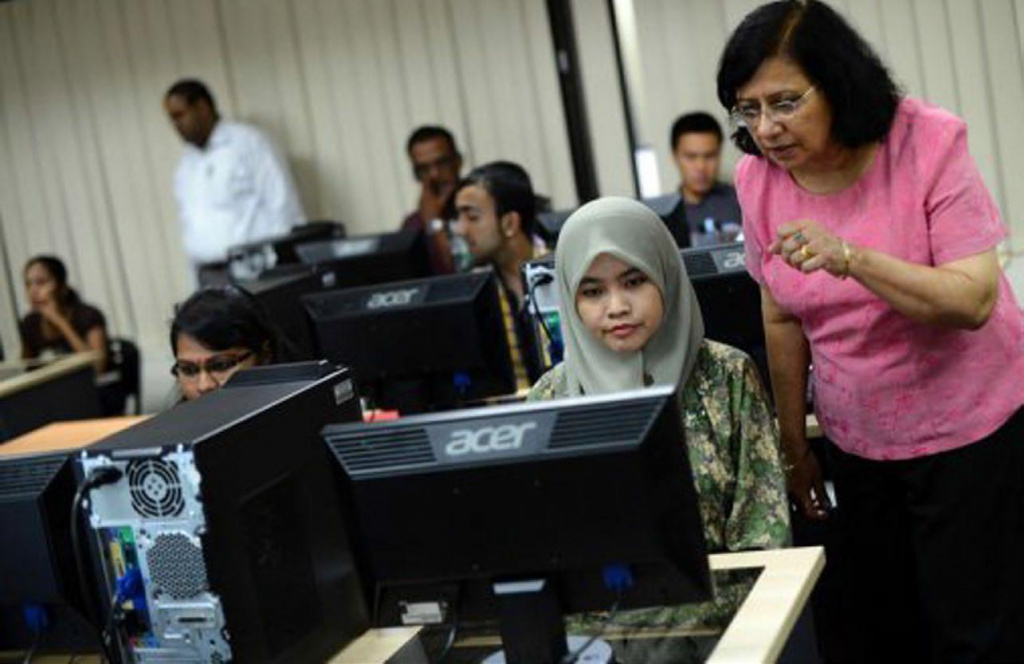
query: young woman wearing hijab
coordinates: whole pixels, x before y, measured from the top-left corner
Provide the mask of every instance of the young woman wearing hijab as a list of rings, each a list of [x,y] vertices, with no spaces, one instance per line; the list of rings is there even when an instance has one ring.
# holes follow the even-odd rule
[[[568,219],[561,232],[556,253],[556,276],[567,359],[547,372],[530,391],[529,401],[609,393],[660,384],[678,385],[688,449],[709,551],[730,551],[782,547],[790,541],[788,511],[776,426],[753,360],[737,349],[705,339],[699,307],[672,236],[659,218],[645,206],[629,199],[608,197],[584,205]],[[723,627],[747,589],[716,578],[717,600],[709,604],[632,612],[616,621],[640,626],[701,625]],[[628,641],[628,647],[672,649],[672,639],[657,645],[644,639]],[[674,660],[680,653],[644,651],[642,661]]]

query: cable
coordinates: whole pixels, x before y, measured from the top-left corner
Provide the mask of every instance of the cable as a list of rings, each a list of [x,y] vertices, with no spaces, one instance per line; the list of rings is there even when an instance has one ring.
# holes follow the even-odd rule
[[[442,664],[450,653],[454,645],[457,636],[459,623],[456,615],[447,637],[445,645],[437,659],[437,664]]]
[[[36,630],[33,642],[24,659],[22,664],[30,664],[40,644],[42,636],[42,630]]]
[[[79,532],[79,515],[83,502],[92,489],[118,481],[123,475],[121,470],[112,466],[105,466],[93,469],[88,476],[77,489],[71,506],[69,527],[73,554],[79,579],[79,589],[82,595],[82,601],[87,607],[90,603],[90,595]],[[111,655],[106,638],[105,629],[101,632],[98,626],[103,618],[97,615],[93,628],[97,629],[101,651],[108,662],[115,661]]]
[[[554,339],[541,311],[535,295],[535,291],[537,287],[551,283],[555,279],[549,272],[542,272],[537,274],[530,280],[528,289],[529,305],[533,307],[535,315],[546,335],[549,343],[553,343]]]
[[[560,664],[575,664],[580,656],[597,640],[602,636],[605,631],[615,618],[621,601],[621,594],[613,604],[599,630],[595,633],[580,647],[575,651],[562,658]]]

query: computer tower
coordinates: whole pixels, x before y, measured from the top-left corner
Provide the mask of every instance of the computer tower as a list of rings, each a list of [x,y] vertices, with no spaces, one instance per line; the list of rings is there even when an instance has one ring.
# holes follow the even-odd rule
[[[348,371],[320,362],[255,368],[235,375],[223,389],[173,409],[84,450],[78,467],[83,480],[115,467],[121,478],[92,490],[87,512],[106,605],[116,607],[115,633],[124,662],[323,662],[369,626],[330,462],[318,432],[325,424],[361,420],[361,412]]]

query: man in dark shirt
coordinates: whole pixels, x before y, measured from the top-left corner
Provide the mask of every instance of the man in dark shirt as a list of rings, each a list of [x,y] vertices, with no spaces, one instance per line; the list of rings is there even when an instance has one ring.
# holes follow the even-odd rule
[[[407,152],[412,166],[413,174],[421,187],[417,209],[409,214],[402,223],[402,230],[416,230],[425,234],[432,269],[435,274],[445,274],[453,271],[453,266],[448,232],[445,226],[445,208],[458,182],[462,166],[462,157],[457,148],[452,133],[441,126],[426,125],[418,128],[411,134],[407,142]]]
[[[666,222],[679,247],[704,246],[734,241],[740,236],[742,219],[734,188],[730,185],[718,181],[723,135],[721,127],[715,118],[703,111],[682,115],[673,125],[670,138],[674,157],[680,173],[681,182],[677,193],[646,201]]]

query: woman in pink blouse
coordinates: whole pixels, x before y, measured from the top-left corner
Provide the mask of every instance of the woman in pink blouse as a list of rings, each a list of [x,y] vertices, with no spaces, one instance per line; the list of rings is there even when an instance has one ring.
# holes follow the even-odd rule
[[[735,143],[747,154],[736,167],[736,187],[743,212],[748,270],[761,286],[766,338],[791,494],[807,517],[824,520],[828,514],[820,467],[808,446],[804,429],[806,386],[812,365],[814,408],[828,439],[836,476],[837,515],[852,566],[846,600],[854,603],[865,657],[912,661],[994,661],[1024,657],[1020,604],[1024,599],[1024,412],[1024,318],[997,260],[995,246],[1006,236],[1000,215],[968,151],[965,122],[946,111],[900,95],[887,70],[867,44],[831,8],[819,2],[791,0],[764,5],[747,16],[730,38],[719,65],[718,96],[733,118]]]

